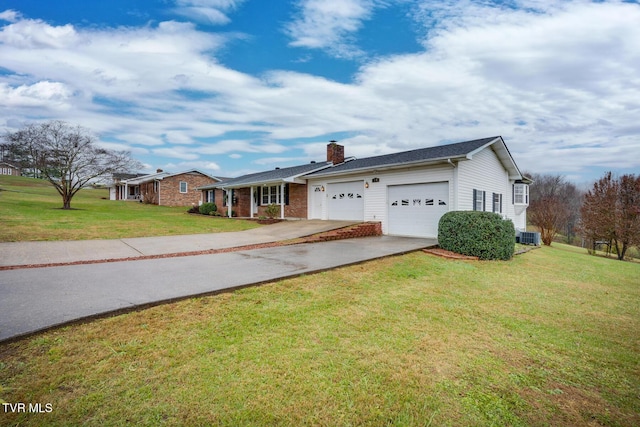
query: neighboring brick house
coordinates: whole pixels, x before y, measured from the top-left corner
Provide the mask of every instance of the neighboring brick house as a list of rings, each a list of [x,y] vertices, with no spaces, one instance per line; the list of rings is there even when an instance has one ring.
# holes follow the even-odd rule
[[[20,176],[21,174],[20,168],[17,166],[7,162],[0,162],[0,175],[5,175]]]
[[[135,175],[128,178],[122,179],[124,175],[114,176],[114,183],[111,188],[110,195],[110,200],[137,200],[141,202],[165,206],[189,206],[202,204],[202,193],[197,187],[213,184],[221,180],[195,169],[176,173],[171,173],[158,170],[153,174],[141,175]]]

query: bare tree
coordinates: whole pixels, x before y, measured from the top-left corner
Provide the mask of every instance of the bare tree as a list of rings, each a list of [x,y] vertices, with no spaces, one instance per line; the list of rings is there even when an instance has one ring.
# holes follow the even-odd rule
[[[619,260],[623,260],[628,248],[634,245],[640,244],[640,176],[630,175],[624,175],[617,179],[613,176],[611,172],[607,172],[604,177],[594,183],[593,188],[587,192],[581,209],[582,219],[582,230],[594,249],[596,241],[606,241],[614,246]]]
[[[21,155],[21,163],[34,171],[34,175],[40,175],[51,183],[61,196],[63,203],[63,209],[70,209],[72,199],[78,191],[91,182],[99,181],[115,172],[120,172],[132,170],[141,166],[133,160],[128,152],[108,150],[98,146],[95,137],[87,129],[61,121],[51,121],[46,123],[30,124],[15,132],[6,134],[4,138],[12,147],[12,151]]]
[[[573,198],[580,197],[580,193],[574,185],[565,181],[564,177],[556,175],[527,174],[535,183],[531,185],[530,192],[530,203],[527,212],[530,223],[538,227],[541,234],[541,239],[545,245],[550,246],[558,232],[568,227],[571,221],[572,217],[575,217],[578,211],[578,206],[574,207],[570,202]]]

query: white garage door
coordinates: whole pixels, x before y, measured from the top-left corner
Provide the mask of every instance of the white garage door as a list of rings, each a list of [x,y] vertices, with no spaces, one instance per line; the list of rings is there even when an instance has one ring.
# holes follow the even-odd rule
[[[350,182],[328,184],[328,218],[331,220],[364,220],[364,181],[354,181]]]
[[[389,234],[405,236],[426,237],[437,237],[438,223],[442,215],[449,211],[449,186],[447,182],[440,183],[388,186]]]

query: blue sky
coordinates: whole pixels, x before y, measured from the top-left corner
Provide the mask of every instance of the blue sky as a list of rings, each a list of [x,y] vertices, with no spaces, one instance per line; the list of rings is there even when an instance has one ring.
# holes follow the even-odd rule
[[[640,5],[636,2],[609,1],[481,0],[454,1],[398,0],[141,0],[81,1],[1,0],[0,5],[0,131],[13,131],[26,122],[60,119],[92,129],[105,147],[128,150],[151,171],[160,168],[176,172],[194,167],[218,176],[231,176],[325,159],[325,144],[333,138],[345,145],[347,156],[363,157],[496,135],[502,135],[521,170],[562,175],[579,184],[592,182],[606,171],[640,174]]]

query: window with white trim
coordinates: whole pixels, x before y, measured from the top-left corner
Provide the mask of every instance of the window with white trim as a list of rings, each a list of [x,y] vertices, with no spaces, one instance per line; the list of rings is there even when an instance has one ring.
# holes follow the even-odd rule
[[[496,213],[502,213],[502,194],[497,193],[493,193],[492,197],[493,205],[493,212]]]
[[[188,186],[187,182],[183,181],[180,181],[179,185],[180,191],[180,193],[187,193],[188,191]]]
[[[474,189],[473,192],[473,210],[476,211],[485,211],[485,201],[486,195],[485,191],[478,190]]]
[[[269,186],[261,187],[261,204],[264,205],[275,204],[279,204],[280,202],[281,191],[280,190],[281,187],[278,185],[273,186]]]
[[[512,189],[513,195],[513,199],[512,197],[513,204],[529,205],[529,186],[526,184],[518,183],[513,185]]]
[[[264,206],[272,204],[280,204],[283,196],[284,198],[284,204],[288,204],[288,183],[284,187],[284,194],[282,194],[281,187],[280,185],[268,186],[260,187],[260,205]]]

